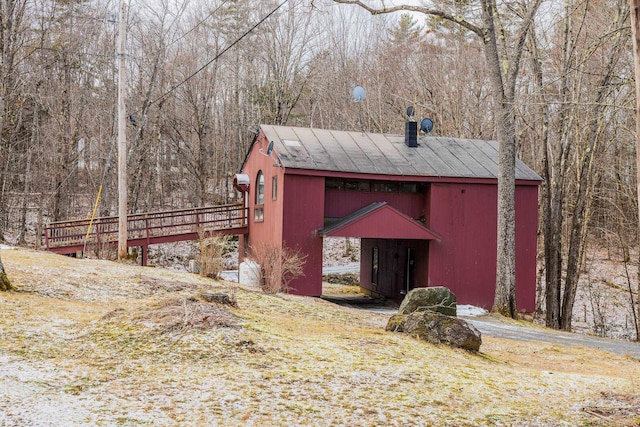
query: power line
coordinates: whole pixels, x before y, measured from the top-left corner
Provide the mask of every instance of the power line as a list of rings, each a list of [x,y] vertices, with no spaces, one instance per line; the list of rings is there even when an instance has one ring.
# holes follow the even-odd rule
[[[265,21],[281,8],[289,0],[284,0],[279,5],[265,16],[237,39],[225,48],[213,58],[179,83],[174,86],[162,95],[152,101],[151,100],[151,105],[165,98],[198,74],[218,59],[229,50],[242,40]]]

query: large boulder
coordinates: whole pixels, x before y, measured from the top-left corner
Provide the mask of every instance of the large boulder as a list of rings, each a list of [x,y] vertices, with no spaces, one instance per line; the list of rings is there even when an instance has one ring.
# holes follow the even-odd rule
[[[481,343],[481,334],[475,327],[464,320],[456,317],[452,317],[435,312],[429,311],[416,311],[409,314],[398,314],[391,317],[388,322],[386,329],[387,331],[400,332],[416,337],[434,344],[445,344],[454,347],[476,352],[479,351]]]
[[[416,288],[409,291],[403,300],[399,308],[399,314],[409,314],[418,311],[427,311],[437,312],[449,316],[457,316],[457,310],[456,297],[447,287],[437,286],[438,287]]]

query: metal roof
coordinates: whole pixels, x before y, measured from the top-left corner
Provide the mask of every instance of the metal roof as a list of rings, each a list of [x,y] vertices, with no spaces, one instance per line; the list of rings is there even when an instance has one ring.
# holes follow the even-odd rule
[[[498,141],[491,141],[442,137],[419,137],[417,147],[408,147],[404,142],[404,135],[394,135],[269,125],[259,126],[269,141],[274,141],[274,150],[285,168],[368,174],[407,176],[474,178],[498,178]],[[540,176],[518,159],[516,165],[516,179],[541,181]]]

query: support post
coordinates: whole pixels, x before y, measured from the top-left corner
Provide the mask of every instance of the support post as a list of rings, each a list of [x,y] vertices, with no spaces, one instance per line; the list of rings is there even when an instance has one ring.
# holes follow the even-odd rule
[[[141,245],[142,261],[142,266],[147,266],[148,262],[148,247],[147,245],[143,245],[142,247]]]
[[[119,219],[118,226],[118,260],[124,260],[127,256],[127,202],[127,169],[126,116],[125,93],[126,84],[125,79],[126,71],[125,67],[126,63],[125,58],[126,24],[126,6],[124,1],[121,1],[119,18],[118,62],[118,99],[117,103],[118,117],[118,198],[119,205],[118,214]]]
[[[636,242],[640,247],[640,0],[629,0],[632,36],[632,42],[634,58],[635,83],[636,97],[636,154],[638,213],[638,228],[636,231]],[[640,341],[640,325],[636,318],[636,341]],[[635,316],[640,310],[640,298],[638,298],[637,307],[634,307],[632,302],[632,309]],[[638,290],[640,290],[640,269],[638,269]],[[638,256],[640,261],[640,249]]]

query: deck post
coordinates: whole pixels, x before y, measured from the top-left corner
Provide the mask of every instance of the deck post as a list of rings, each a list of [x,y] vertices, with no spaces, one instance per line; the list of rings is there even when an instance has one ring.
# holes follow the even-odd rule
[[[45,240],[45,244],[48,251],[50,249],[49,244],[49,230],[48,226],[45,226],[44,230]]]
[[[142,262],[142,266],[147,266],[148,260],[148,247],[147,245],[143,245],[141,246]]]
[[[249,208],[247,194],[248,193],[244,192],[242,194],[242,205],[243,207],[241,212],[242,218],[242,226],[244,226],[248,225],[248,216]]]
[[[242,234],[238,234],[238,264],[239,264],[245,260],[246,252],[246,235]]]

